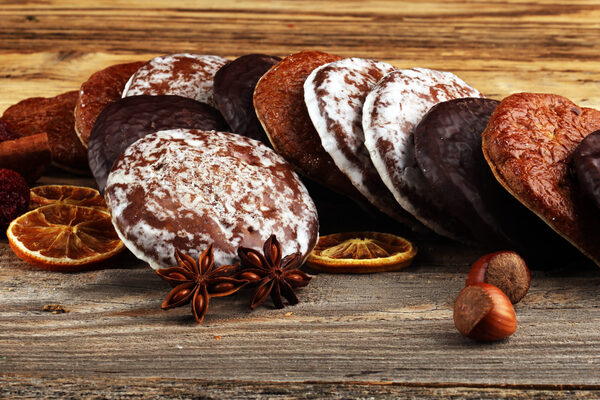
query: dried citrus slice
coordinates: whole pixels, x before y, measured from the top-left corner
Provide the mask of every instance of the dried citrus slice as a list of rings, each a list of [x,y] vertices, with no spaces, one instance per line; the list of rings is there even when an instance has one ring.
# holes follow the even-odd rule
[[[7,230],[7,235],[11,248],[18,257],[29,263],[46,269],[66,271],[79,271],[105,260],[121,251],[124,247],[112,225],[110,215],[107,211],[86,207],[64,204],[54,204],[32,210],[12,221]]]
[[[307,265],[316,270],[335,273],[366,273],[398,270],[407,267],[411,263],[417,252],[416,247],[406,239],[392,234],[373,232],[349,232],[329,235],[321,237],[307,260]]]
[[[30,196],[30,210],[43,206],[51,204],[68,204],[95,208],[105,210],[107,210],[107,206],[103,198],[99,192],[93,188],[67,185],[45,185],[32,188]]]

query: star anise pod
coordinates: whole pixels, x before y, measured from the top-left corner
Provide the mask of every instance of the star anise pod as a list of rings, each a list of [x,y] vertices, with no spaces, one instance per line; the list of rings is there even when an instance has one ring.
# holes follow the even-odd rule
[[[156,273],[173,287],[161,307],[165,310],[185,305],[191,301],[193,315],[198,323],[202,322],[208,308],[210,298],[227,296],[234,293],[249,282],[233,278],[236,270],[236,266],[228,265],[214,268],[213,246],[212,244],[199,256],[198,263],[191,257],[175,249],[175,256],[179,266],[156,270]]]
[[[241,270],[236,277],[257,285],[249,307],[253,309],[263,302],[270,295],[276,308],[281,308],[285,306],[282,300],[282,295],[291,306],[299,302],[294,289],[308,285],[311,277],[298,269],[302,261],[300,253],[295,253],[282,258],[281,247],[274,234],[263,245],[263,254],[253,249],[241,247],[238,250],[238,255],[241,261]]]

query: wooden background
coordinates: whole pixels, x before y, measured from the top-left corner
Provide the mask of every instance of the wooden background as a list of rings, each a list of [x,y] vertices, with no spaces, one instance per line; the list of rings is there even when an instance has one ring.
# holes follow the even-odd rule
[[[461,337],[453,327],[451,305],[464,280],[469,264],[483,252],[444,241],[419,241],[420,254],[414,266],[402,272],[364,276],[319,274],[300,294],[301,305],[280,310],[262,307],[251,313],[245,307],[249,294],[214,301],[203,325],[193,324],[187,307],[163,313],[159,307],[169,288],[148,268],[125,254],[110,269],[72,275],[39,271],[14,257],[5,240],[0,238],[0,398],[132,397],[259,398],[323,397],[340,398],[404,397],[485,398],[596,398],[600,397],[600,269],[586,262],[565,265],[551,271],[534,271],[532,290],[517,308],[519,328],[512,338],[495,344],[477,344]],[[343,55],[376,58],[401,67],[427,67],[452,71],[494,99],[522,90],[563,94],[581,105],[600,107],[600,2],[596,1],[351,1],[87,1],[70,2],[53,0],[30,2],[0,1],[0,111],[19,100],[34,96],[50,96],[77,88],[92,72],[114,63],[147,59],[155,55],[188,51],[234,57],[254,51],[283,56],[302,49],[318,49]],[[45,304],[61,303],[70,312],[63,314],[41,312]],[[92,182],[54,174],[42,182]]]

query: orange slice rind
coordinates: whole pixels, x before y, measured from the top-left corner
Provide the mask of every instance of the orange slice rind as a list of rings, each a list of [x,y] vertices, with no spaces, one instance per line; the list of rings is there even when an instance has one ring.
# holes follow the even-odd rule
[[[107,211],[107,206],[101,194],[95,189],[88,187],[65,185],[45,185],[32,188],[30,192],[30,210],[40,207],[52,204],[67,204],[94,208]]]
[[[309,256],[306,263],[308,267],[316,270],[333,273],[368,273],[400,270],[410,265],[417,253],[416,247],[409,241],[401,237],[391,234],[375,232],[348,232],[322,236]]]
[[[109,212],[95,208],[64,204],[54,204],[37,208],[24,214],[12,221],[8,228],[7,233],[10,247],[19,258],[26,262],[46,269],[62,271],[79,271],[95,265],[115,255],[123,250],[124,246],[113,227]]]

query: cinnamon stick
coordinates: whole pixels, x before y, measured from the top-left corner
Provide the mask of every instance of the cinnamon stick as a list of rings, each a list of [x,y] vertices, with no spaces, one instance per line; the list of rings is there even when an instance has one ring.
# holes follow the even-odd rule
[[[14,170],[20,173],[28,183],[33,183],[42,175],[45,168],[50,162],[50,149],[48,141],[48,137],[46,133],[41,133],[34,135],[23,137],[17,139],[0,142],[0,168],[5,168]]]

